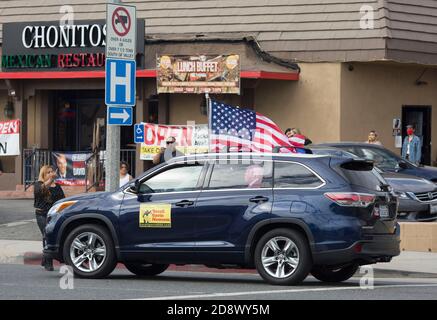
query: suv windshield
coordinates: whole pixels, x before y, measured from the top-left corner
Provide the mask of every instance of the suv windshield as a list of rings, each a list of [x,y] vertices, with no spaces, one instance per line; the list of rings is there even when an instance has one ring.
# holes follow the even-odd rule
[[[399,162],[404,161],[411,168],[415,167],[413,164],[403,159],[397,155],[393,153],[388,150],[380,148],[368,148],[361,146],[344,146],[346,147],[341,147],[342,149],[357,155],[358,157],[374,161],[375,165],[380,169],[384,171],[395,171],[399,169]]]

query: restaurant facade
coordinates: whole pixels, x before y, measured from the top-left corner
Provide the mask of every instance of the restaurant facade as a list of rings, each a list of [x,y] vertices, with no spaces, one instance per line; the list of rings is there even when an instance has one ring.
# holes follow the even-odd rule
[[[378,130],[380,140],[388,148],[400,154],[399,141],[405,133],[405,124],[416,124],[418,134],[423,140],[423,163],[433,164],[437,158],[437,148],[432,147],[432,140],[437,141],[437,130],[431,125],[437,122],[437,111],[432,112],[437,100],[437,51],[437,5],[430,1],[422,0],[413,5],[403,1],[347,1],[341,5],[334,1],[268,1],[227,1],[219,7],[211,7],[211,1],[169,1],[164,4],[154,1],[125,1],[137,7],[137,74],[134,122],[184,125],[190,120],[202,125],[207,123],[204,95],[191,93],[157,93],[157,56],[239,55],[240,64],[240,94],[211,94],[212,98],[231,104],[253,109],[272,119],[283,129],[296,126],[315,143],[329,141],[365,141],[369,130]],[[64,23],[65,12],[60,13],[61,1],[16,1],[0,3],[1,32],[0,121],[20,119],[20,155],[0,155],[3,173],[0,177],[0,190],[23,190],[35,178],[34,165],[53,160],[52,153],[99,154],[105,149],[106,107],[104,101],[105,1],[87,4],[79,0],[69,2],[75,20]],[[134,143],[132,127],[121,127],[122,158],[131,164],[131,171],[135,176],[151,166],[151,162],[139,159],[140,146]],[[83,192],[88,186],[76,186],[70,190]],[[366,19],[374,24],[362,27],[363,17],[367,14]],[[91,164],[76,165],[78,170]]]

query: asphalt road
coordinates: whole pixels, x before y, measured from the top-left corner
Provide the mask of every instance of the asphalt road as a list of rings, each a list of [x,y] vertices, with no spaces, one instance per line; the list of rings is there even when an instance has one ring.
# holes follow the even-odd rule
[[[33,205],[33,200],[0,200],[0,239],[17,240],[33,240],[37,241],[41,240],[41,235],[35,219],[35,215]]]
[[[400,300],[405,299],[422,300],[437,299],[437,279],[385,278],[374,280],[374,289],[363,289],[359,287],[360,279],[355,278],[345,283],[335,285],[322,283],[310,277],[300,286],[292,287],[285,287],[271,286],[263,282],[259,276],[251,274],[240,274],[168,271],[157,277],[146,279],[140,279],[133,276],[127,270],[118,269],[107,279],[97,280],[73,279],[73,289],[61,289],[60,283],[66,284],[65,279],[58,269],[53,272],[46,272],[40,266],[20,265],[6,265],[0,265],[0,299],[47,299],[51,300],[90,299],[110,300],[115,299],[187,299],[191,300],[202,299],[232,300],[247,299],[251,300],[280,299],[290,300],[309,299],[383,299]]]
[[[23,220],[31,219],[35,218],[34,215],[33,200],[29,199],[25,200],[0,200],[0,225]]]

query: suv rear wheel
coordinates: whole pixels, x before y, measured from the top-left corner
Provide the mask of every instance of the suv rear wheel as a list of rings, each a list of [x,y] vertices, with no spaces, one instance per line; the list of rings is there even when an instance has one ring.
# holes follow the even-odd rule
[[[347,280],[353,276],[356,272],[358,270],[359,266],[355,264],[340,268],[332,268],[324,266],[319,266],[315,267],[311,270],[311,274],[317,279],[324,282],[342,282]]]
[[[134,274],[138,276],[144,276],[144,277],[157,275],[165,271],[169,266],[168,264],[158,264],[136,263],[124,263],[127,269]]]
[[[74,273],[78,276],[84,278],[103,278],[110,274],[114,269],[117,263],[113,241],[107,230],[101,226],[92,224],[88,224],[77,227],[68,234],[64,243],[63,252],[64,261],[73,268]]]
[[[296,285],[303,281],[308,275],[312,265],[311,253],[306,238],[300,232],[293,230],[283,228],[279,229],[275,229],[266,233],[258,242],[256,246],[254,258],[256,267],[261,277],[269,283],[275,285]]]

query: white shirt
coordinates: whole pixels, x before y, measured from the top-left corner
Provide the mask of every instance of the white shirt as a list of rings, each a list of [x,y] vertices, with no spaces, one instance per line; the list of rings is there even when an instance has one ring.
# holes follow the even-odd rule
[[[120,187],[124,185],[129,182],[132,178],[129,174],[126,174],[124,177],[120,176],[120,185],[119,185]]]

